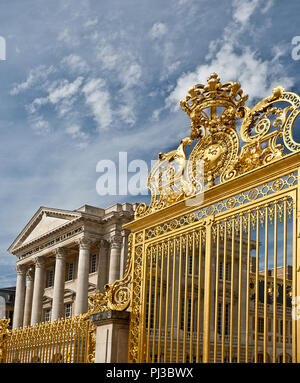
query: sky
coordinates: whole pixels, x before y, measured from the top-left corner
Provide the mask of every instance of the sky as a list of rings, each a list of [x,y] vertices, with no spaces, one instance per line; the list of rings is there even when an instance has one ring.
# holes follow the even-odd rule
[[[293,59],[293,37],[300,35],[299,22],[300,4],[299,0],[291,0],[287,3],[277,0],[109,0],[50,0],[0,0],[0,36],[6,40],[6,60],[0,61],[0,172],[1,178],[0,203],[0,287],[14,285],[16,278],[15,266],[16,258],[7,252],[9,246],[35,213],[42,206],[73,210],[85,204],[104,208],[116,203],[145,201],[149,197],[141,195],[99,195],[95,186],[100,175],[96,166],[100,160],[118,161],[119,152],[127,152],[128,163],[139,158],[149,163],[156,158],[158,152],[166,152],[177,147],[181,138],[189,135],[189,119],[179,107],[179,101],[185,98],[188,89],[196,83],[205,83],[211,72],[217,72],[223,81],[240,81],[242,88],[249,96],[249,105],[269,95],[275,85],[281,85],[287,90],[300,93],[299,71],[300,61]]]

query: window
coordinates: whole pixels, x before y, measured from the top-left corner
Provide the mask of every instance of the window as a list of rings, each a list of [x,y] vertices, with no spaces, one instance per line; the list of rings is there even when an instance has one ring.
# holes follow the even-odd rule
[[[219,280],[223,280],[223,263],[224,262],[220,261],[219,266]]]
[[[193,269],[193,257],[194,256],[190,255],[188,257],[188,274],[190,274],[191,276]]]
[[[186,330],[189,332],[191,328],[191,300],[189,297],[187,300],[187,304],[186,321]],[[184,327],[184,321],[185,305],[185,301],[183,298],[181,301],[181,314],[180,327],[183,331]]]
[[[97,256],[98,255],[95,254],[91,255],[90,262],[90,271],[88,272],[92,273],[96,272],[97,262]]]
[[[47,287],[51,287],[53,286],[54,278],[54,271],[52,270],[51,269],[48,273],[47,283]]]
[[[260,333],[264,333],[264,318],[260,318],[262,317],[258,318],[258,332]]]
[[[222,303],[219,303],[218,306],[218,313],[217,326],[217,330],[218,334],[221,334],[222,332],[222,318],[223,312]],[[229,333],[229,304],[226,304],[225,307],[225,335],[228,335]]]
[[[69,263],[67,266],[66,282],[67,281],[73,280],[74,272],[74,263]]]
[[[65,318],[68,318],[72,316],[72,303],[69,303],[65,305]]]
[[[220,261],[219,266],[219,280],[223,280],[224,271],[224,267],[222,266],[224,265],[223,261]],[[230,281],[231,267],[230,263],[228,261],[226,264],[226,280],[229,281]]]
[[[44,320],[45,322],[49,322],[51,319],[51,309],[46,309],[45,312],[44,316]]]

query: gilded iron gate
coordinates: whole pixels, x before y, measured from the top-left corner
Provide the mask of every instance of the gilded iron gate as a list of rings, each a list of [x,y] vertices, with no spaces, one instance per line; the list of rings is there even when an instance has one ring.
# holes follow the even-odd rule
[[[93,363],[95,355],[95,325],[90,322],[88,313],[79,316],[62,319],[51,322],[39,323],[35,325],[11,330],[8,329],[9,320],[4,320],[0,321],[0,363]]]
[[[129,361],[134,362],[300,362],[300,343],[298,339],[298,305],[300,263],[296,253],[299,242],[299,192],[298,179],[300,147],[292,138],[292,127],[300,110],[300,97],[279,87],[273,89],[273,95],[263,100],[252,109],[245,107],[246,99],[238,82],[221,84],[218,75],[212,74],[208,79],[208,85],[197,85],[189,90],[189,96],[180,104],[192,120],[190,136],[182,140],[177,150],[159,154],[157,163],[149,174],[148,186],[152,194],[150,205],[139,204],[134,221],[125,226],[131,230],[130,269],[131,289],[125,300],[130,297],[131,317],[129,340]],[[186,145],[194,145],[188,159]],[[243,118],[238,135],[237,120]],[[245,144],[240,147],[240,137]]]

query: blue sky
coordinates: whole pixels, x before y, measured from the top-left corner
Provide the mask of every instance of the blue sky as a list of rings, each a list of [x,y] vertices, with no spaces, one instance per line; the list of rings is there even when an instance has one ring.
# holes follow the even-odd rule
[[[103,159],[117,160],[119,151],[128,152],[128,161],[139,159],[151,160],[156,158],[158,152],[175,148],[181,138],[189,134],[189,120],[179,108],[178,103],[194,83],[205,82],[210,73],[217,71],[222,81],[239,80],[252,103],[271,94],[272,87],[279,84],[300,94],[298,75],[300,62],[292,59],[292,38],[300,34],[299,23],[300,3],[296,0],[285,2],[273,0],[171,0],[125,0],[95,1],[47,0],[8,1],[0,0],[0,35],[6,39],[6,61],[0,61],[0,170],[1,174],[0,205],[0,287],[15,284],[15,257],[5,251],[40,206],[46,206],[72,210],[84,204],[106,207],[117,202],[132,202],[145,200],[143,196],[100,196],[96,191],[96,183],[99,175],[96,171],[97,162]]]

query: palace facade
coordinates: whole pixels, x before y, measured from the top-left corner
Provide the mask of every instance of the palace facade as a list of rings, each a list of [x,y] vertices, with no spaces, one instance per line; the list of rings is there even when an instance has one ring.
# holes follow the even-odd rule
[[[41,322],[52,321],[65,317],[71,317],[88,311],[88,296],[93,294],[98,290],[103,290],[105,285],[123,277],[127,254],[128,231],[122,228],[123,224],[133,220],[135,205],[125,203],[123,204],[116,204],[106,209],[85,205],[73,211],[42,207],[38,210],[7,251],[17,256],[17,278],[13,322],[14,329],[31,325]]]

